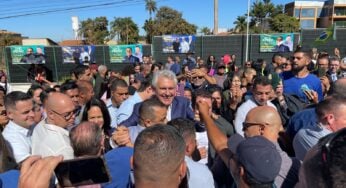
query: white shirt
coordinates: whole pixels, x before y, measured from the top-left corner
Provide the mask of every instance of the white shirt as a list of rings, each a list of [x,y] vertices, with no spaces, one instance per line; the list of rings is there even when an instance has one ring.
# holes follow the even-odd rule
[[[201,188],[199,187],[208,188],[214,188],[214,180],[212,174],[206,165],[193,161],[190,157],[186,156],[185,155],[185,159],[189,172],[188,183],[190,188]]]
[[[31,155],[31,138],[32,130],[23,127],[18,125],[12,121],[9,121],[9,122],[2,133],[5,139],[9,144],[13,153],[15,159],[17,163],[21,162]]]
[[[106,106],[111,117],[111,126],[112,128],[116,128],[117,126],[117,114],[118,108],[113,105],[111,99],[111,98],[107,100],[106,105]]]
[[[249,99],[240,106],[239,107],[237,110],[234,123],[236,132],[242,136],[244,137],[244,133],[242,129],[243,129],[243,123],[245,120],[247,113],[252,109],[258,106],[256,102],[255,104],[253,97]],[[276,107],[269,101],[267,101],[267,105],[275,108],[276,110]]]
[[[46,123],[46,120],[42,120],[35,128],[32,137],[32,154],[35,155],[41,155],[42,157],[51,156],[63,155],[65,160],[74,158],[74,155],[73,150],[70,144],[69,133],[66,129],[59,127],[58,126]]]

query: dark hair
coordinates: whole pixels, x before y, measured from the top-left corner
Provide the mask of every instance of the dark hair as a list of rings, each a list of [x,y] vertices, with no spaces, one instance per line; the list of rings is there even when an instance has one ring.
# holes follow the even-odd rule
[[[102,132],[101,128],[97,125],[91,122],[82,122],[71,130],[69,136],[71,141],[71,145],[74,151],[74,154],[76,157],[90,155],[97,155],[99,152],[101,148]]]
[[[196,135],[195,127],[195,123],[192,121],[188,119],[184,118],[177,118],[168,122],[167,125],[169,125],[175,127],[181,136],[184,138],[185,142],[189,141],[187,140],[190,139],[194,139]]]
[[[270,80],[265,76],[259,76],[255,78],[253,84],[253,89],[256,89],[257,85],[259,85],[266,86],[271,85],[271,80]]]
[[[121,79],[116,79],[111,82],[110,90],[111,92],[114,91],[119,87],[128,87],[128,84],[126,83],[127,82]]]
[[[282,57],[284,56],[280,53],[274,53],[272,57],[272,62],[274,62],[276,57]]]
[[[53,88],[48,88],[46,89],[41,92],[39,97],[40,97],[41,104],[44,105],[45,101],[48,97],[49,93],[54,92],[55,92],[57,91]]]
[[[179,168],[179,166],[183,163],[185,154],[185,143],[182,137],[175,128],[171,126],[161,125],[156,125],[145,129],[139,134],[134,144],[133,164],[135,181],[154,181],[158,182],[163,181],[170,178]]]
[[[149,79],[144,79],[141,83],[140,87],[137,91],[139,92],[143,92],[144,91],[151,86],[151,80]],[[136,82],[136,79],[135,80]]]
[[[106,135],[110,136],[111,125],[111,118],[108,110],[104,102],[103,101],[96,98],[92,98],[91,100],[86,103],[82,116],[82,121],[88,121],[88,111],[94,106],[99,107],[102,113],[103,118],[104,122],[102,128],[105,134]]]
[[[162,64],[157,63],[153,63],[155,64],[152,64],[151,69],[151,71],[152,73],[156,66],[157,67],[159,68],[160,71],[162,67]]]
[[[72,80],[68,80],[64,82],[60,87],[60,91],[61,93],[65,93],[69,90],[78,89],[78,85],[77,85],[76,81]]]
[[[195,108],[196,102],[197,97],[209,98],[209,99],[213,98],[211,97],[211,93],[204,89],[197,89],[196,91],[195,89],[194,95],[192,97],[192,108]]]
[[[6,110],[11,109],[9,108],[14,108],[16,107],[16,103],[19,101],[33,100],[32,99],[32,97],[26,93],[19,91],[14,91],[10,93],[5,96],[4,103]]]
[[[312,50],[309,48],[304,46],[301,46],[297,47],[297,48],[294,53],[303,53],[304,55],[305,56],[311,59],[312,59]]]
[[[139,108],[139,111],[140,121],[142,121],[142,119],[151,119],[155,118],[155,114],[152,113],[155,113],[154,108],[157,107],[163,108],[167,108],[167,106],[160,101],[156,96],[151,97],[151,98],[144,101]]]
[[[304,168],[306,182],[306,186],[309,187],[331,188],[344,187],[345,183],[345,170],[346,165],[345,160],[346,147],[345,143],[346,137],[346,129],[345,128],[333,133],[328,135],[320,139],[317,145],[314,146],[309,152],[314,151],[311,157],[307,158],[304,160],[302,168]],[[329,147],[328,151],[326,147]]]
[[[27,93],[30,97],[33,97],[34,96],[34,92],[39,89],[43,90],[42,86],[38,84],[32,84],[28,90]]]
[[[89,67],[85,65],[77,65],[72,71],[73,74],[77,80],[78,80],[78,79],[81,75],[85,74],[85,72],[88,68],[89,70]]]
[[[333,56],[329,57],[329,64],[333,61],[338,61],[340,64],[340,58],[336,56]]]
[[[15,169],[17,166],[17,164],[11,151],[8,147],[8,144],[6,144],[6,140],[4,138],[2,134],[0,134],[0,169],[0,173],[3,173],[12,169]]]

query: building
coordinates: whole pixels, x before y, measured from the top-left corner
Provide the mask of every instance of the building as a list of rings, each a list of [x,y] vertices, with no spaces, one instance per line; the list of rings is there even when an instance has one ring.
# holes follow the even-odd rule
[[[30,38],[26,39],[22,39],[22,45],[37,45],[50,46],[54,46],[58,45],[57,43],[52,40],[48,38]]]
[[[336,27],[346,27],[346,0],[332,0],[322,1],[316,0],[312,1],[307,0],[303,1],[296,1],[289,3],[285,5],[285,12],[287,15],[296,17],[300,22],[300,28],[305,29],[325,28],[330,26],[335,23]]]

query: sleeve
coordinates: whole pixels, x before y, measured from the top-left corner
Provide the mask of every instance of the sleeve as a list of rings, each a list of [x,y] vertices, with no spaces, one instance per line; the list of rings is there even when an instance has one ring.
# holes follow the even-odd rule
[[[14,135],[6,136],[5,134],[3,135],[6,140],[6,141],[10,147],[10,148],[13,153],[13,155],[17,163],[19,163],[26,159],[26,158],[30,156],[30,146],[23,141],[22,138]]]
[[[244,112],[243,108],[238,108],[237,112],[236,112],[234,125],[236,133],[237,133],[244,137],[244,133],[242,129],[243,129],[243,125],[242,125],[245,119],[246,114]]]
[[[119,124],[117,125],[122,125],[127,127],[136,126],[138,124],[139,116],[139,106],[142,104],[140,103],[138,104],[136,104],[132,113],[130,117],[124,121],[123,121]]]

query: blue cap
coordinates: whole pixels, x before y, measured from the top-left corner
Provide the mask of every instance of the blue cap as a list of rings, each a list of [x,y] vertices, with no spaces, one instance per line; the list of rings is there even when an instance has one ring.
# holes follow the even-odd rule
[[[261,183],[268,183],[273,182],[276,177],[277,177],[281,167],[282,160],[280,155],[276,149],[275,145],[264,137],[262,136],[258,136],[252,137],[245,139],[240,135],[236,134],[231,137],[228,141],[228,146],[231,151],[236,154],[238,162],[244,167],[246,173],[256,180]]]

